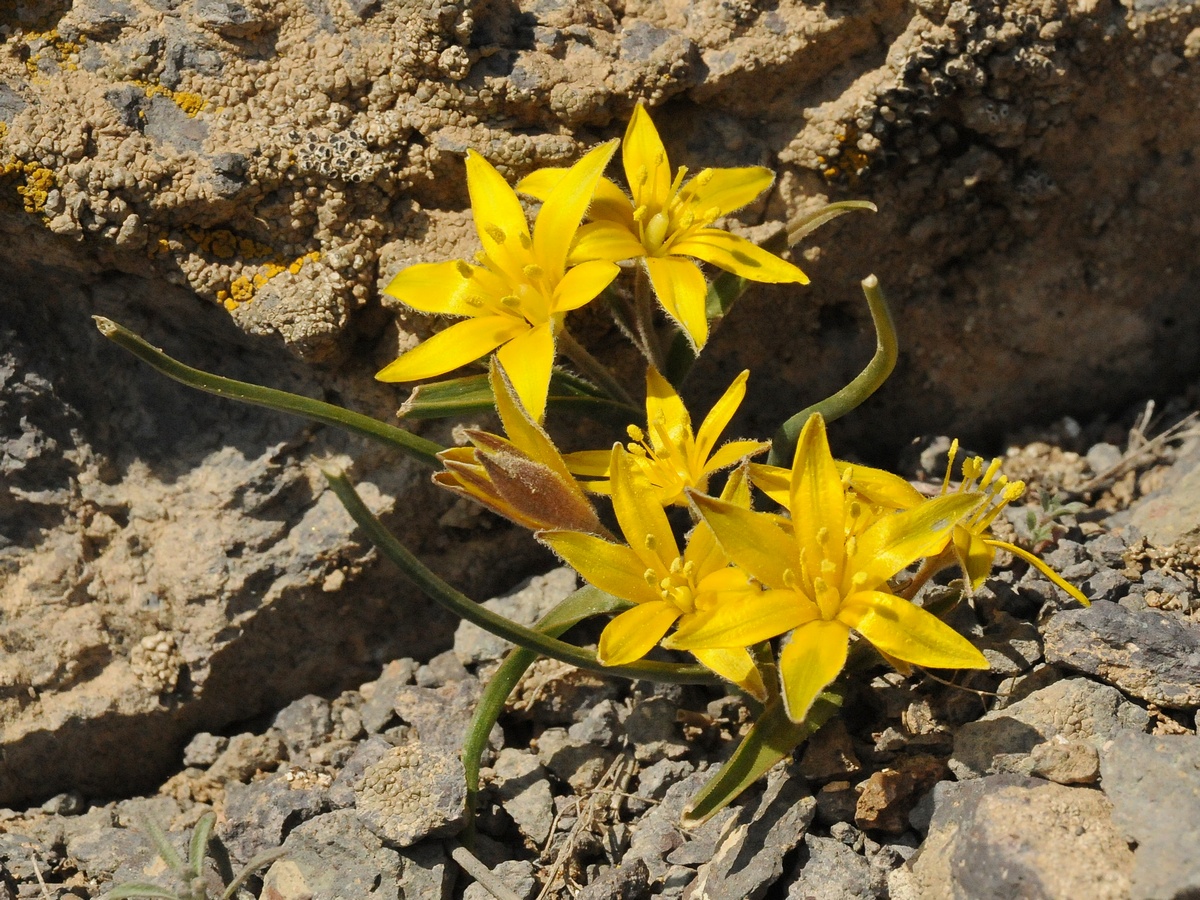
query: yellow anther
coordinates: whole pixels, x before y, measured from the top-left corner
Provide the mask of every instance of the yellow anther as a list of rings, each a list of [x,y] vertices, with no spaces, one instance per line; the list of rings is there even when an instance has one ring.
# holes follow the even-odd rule
[[[856,589],[861,589],[867,580],[867,573],[858,570],[851,578],[851,584]]]
[[[519,298],[514,295],[507,295],[502,297],[500,301],[504,306],[514,309],[519,309],[520,305]]]
[[[471,279],[473,275],[473,270],[469,264],[462,260],[457,260],[455,265],[458,273],[464,279]]]
[[[532,247],[532,242],[530,236],[524,232],[519,232],[518,236],[520,245],[523,249],[528,250]]]
[[[793,590],[798,590],[797,580],[794,571],[790,568],[786,568],[782,574],[782,579],[785,586],[786,587]]]
[[[544,270],[539,266],[535,264],[528,264],[521,268],[526,277],[532,281],[537,281],[544,277]]]
[[[844,487],[850,487],[853,479],[853,466],[847,466],[841,476],[841,482]]]
[[[647,568],[643,574],[645,581],[653,588],[657,588],[658,584],[658,575],[653,569]]]
[[[715,173],[713,169],[709,168],[705,168],[696,175],[692,182],[692,187],[705,187],[713,178]]]
[[[465,304],[473,308],[482,308],[484,305],[483,301],[478,297],[471,296],[464,299]]]
[[[1018,480],[1006,485],[1003,491],[1003,495],[1005,502],[1012,502],[1020,498],[1024,493],[1027,485],[1022,481]]]
[[[644,185],[649,179],[649,171],[647,167],[643,165],[637,171],[635,175],[635,180],[638,186]]]
[[[694,579],[696,567],[694,561],[688,561],[683,566],[682,571],[685,577],[690,581]]]
[[[948,490],[954,463],[958,453],[959,445],[957,438],[952,440],[947,456],[947,467],[942,486],[941,493],[945,494]]]
[[[846,538],[846,552],[848,556],[853,557],[857,551],[857,538],[855,535],[851,535]]]
[[[829,529],[825,526],[821,526],[816,533],[816,539],[818,543],[823,546],[828,543],[829,537]]]
[[[484,229],[488,236],[494,241],[499,244],[503,244],[506,240],[506,233],[498,226],[489,222]]]
[[[986,489],[998,472],[1002,463],[1001,458],[993,458],[982,478],[980,485],[981,489]]]
[[[680,574],[683,569],[682,558],[676,557],[671,563],[669,569],[670,573],[674,575]]]
[[[488,262],[488,258],[485,252],[481,250],[474,252],[473,257],[478,264],[486,266]]]
[[[648,207],[644,203],[636,208],[633,213],[633,218],[636,223],[640,223],[645,219],[648,214]]]
[[[655,553],[657,549],[657,538],[652,534],[647,534],[644,539],[644,545],[647,550]]]
[[[648,456],[647,450],[640,444],[630,444],[625,447],[630,454],[645,460]]]
[[[640,443],[645,440],[645,433],[637,425],[631,424],[626,429],[627,436],[634,441]]]
[[[720,207],[713,206],[704,211],[702,217],[705,224],[710,223],[720,217],[721,213]]]

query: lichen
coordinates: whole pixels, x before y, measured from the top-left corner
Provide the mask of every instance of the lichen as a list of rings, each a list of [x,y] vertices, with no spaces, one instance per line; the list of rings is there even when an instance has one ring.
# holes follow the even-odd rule
[[[228,290],[217,291],[216,299],[231,313],[243,304],[252,300],[256,293],[273,279],[286,272],[294,275],[299,274],[305,265],[319,260],[322,255],[320,251],[311,251],[287,263],[272,262],[261,266],[258,271],[250,275],[242,274],[232,281]]]
[[[142,89],[147,97],[163,96],[171,100],[190,118],[194,118],[208,106],[208,101],[198,93],[183,91],[173,90],[161,84],[143,80],[135,80],[133,83]]]

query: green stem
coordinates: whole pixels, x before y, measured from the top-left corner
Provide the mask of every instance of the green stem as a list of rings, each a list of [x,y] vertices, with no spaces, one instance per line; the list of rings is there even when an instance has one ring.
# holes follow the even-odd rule
[[[860,405],[878,389],[893,371],[898,357],[898,345],[894,320],[876,276],[871,275],[862,281],[862,288],[868,302],[877,337],[877,348],[871,360],[858,376],[836,393],[810,406],[793,416],[784,423],[774,437],[768,460],[770,465],[785,466],[790,463],[800,432],[812,413],[820,413],[827,422],[834,421]]]
[[[584,376],[591,379],[614,399],[640,411],[638,405],[612,374],[608,368],[601,363],[578,342],[564,326],[558,335],[559,348],[581,371]]]
[[[634,305],[638,335],[642,344],[643,352],[649,362],[661,373],[667,369],[663,350],[654,326],[654,304],[646,271],[640,264],[636,270],[634,294]]]
[[[720,678],[701,665],[679,665],[662,662],[647,661],[625,666],[605,666],[590,652],[531,630],[491,611],[454,589],[425,566],[371,513],[343,472],[326,469],[324,473],[330,487],[371,542],[406,574],[428,597],[460,617],[504,639],[552,658],[595,672],[629,678],[684,684],[720,684]]]
[[[527,670],[538,659],[538,652],[521,647],[514,647],[486,685],[474,712],[461,752],[467,787],[467,828],[463,839],[468,848],[473,845],[475,818],[478,800],[481,759],[492,728],[503,711],[505,703]],[[537,632],[556,638],[576,624],[592,616],[613,612],[629,605],[591,586],[585,586],[565,599],[541,619],[534,627]]]
[[[436,454],[444,449],[436,443],[417,436],[408,431],[332,404],[283,391],[230,379],[190,367],[170,357],[121,325],[101,316],[92,316],[101,334],[147,363],[162,374],[187,386],[219,396],[300,416],[337,427],[381,441],[432,468],[441,469],[442,465]]]

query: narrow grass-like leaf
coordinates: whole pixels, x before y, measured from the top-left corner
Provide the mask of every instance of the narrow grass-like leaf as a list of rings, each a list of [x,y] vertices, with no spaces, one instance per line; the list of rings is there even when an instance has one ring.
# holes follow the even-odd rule
[[[849,212],[860,210],[878,212],[877,207],[869,201],[860,201],[851,200],[835,202],[822,207],[805,216],[799,217],[788,224],[787,232],[788,236],[787,242],[789,246],[794,246],[819,227],[836,218]]]
[[[231,900],[244,882],[258,871],[268,866],[276,860],[286,855],[287,851],[282,847],[277,847],[260,853],[253,857],[226,888],[221,896],[221,900]]]
[[[208,844],[216,819],[216,814],[210,810],[202,816],[194,827],[189,849],[189,858],[188,867],[192,877],[201,877],[204,860],[207,854]]]
[[[417,386],[399,411],[400,417],[415,420],[439,419],[493,410],[495,403],[486,373],[445,380]],[[585,380],[557,368],[552,375],[548,407],[597,419],[627,422],[631,413],[636,416],[640,411],[609,397]]]
[[[442,468],[436,454],[444,448],[437,444],[397,427],[329,403],[279,390],[230,379],[187,366],[167,355],[124,327],[102,316],[92,316],[103,335],[168,377],[193,388],[222,397],[300,416],[378,440],[435,469]]]
[[[158,885],[140,882],[133,882],[118,885],[104,895],[104,900],[125,900],[125,898],[152,898],[152,900],[181,900],[176,894],[170,892]]]

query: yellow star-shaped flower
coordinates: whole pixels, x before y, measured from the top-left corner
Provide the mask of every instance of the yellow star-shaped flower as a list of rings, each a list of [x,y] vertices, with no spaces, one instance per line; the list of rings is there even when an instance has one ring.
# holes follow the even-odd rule
[[[443,374],[482,357],[499,347],[498,355],[523,404],[535,420],[543,419],[556,343],[566,313],[592,301],[620,272],[614,262],[597,260],[569,266],[567,254],[604,169],[619,143],[614,140],[593,149],[565,173],[543,202],[531,234],[517,194],[485,158],[470,150],[466,159],[467,179],[476,229],[483,248],[475,264],[459,261],[412,265],[398,274],[385,291],[420,312],[465,317],[396,359],[377,374],[379,380],[393,382],[417,380]]]
[[[756,198],[773,183],[774,174],[764,167],[706,168],[687,181],[687,168],[681,166],[673,175],[664,145],[648,113],[640,103],[635,109],[624,138],[623,165],[632,196],[632,203],[613,182],[601,180],[588,222],[580,231],[570,259],[580,261],[641,259],[659,302],[699,349],[707,342],[706,279],[694,260],[701,260],[755,282],[808,284],[809,279],[798,267],[729,232],[710,226],[716,219],[738,210]],[[562,177],[562,170],[542,169],[520,182],[517,189],[536,197],[547,197]]]
[[[956,522],[976,501],[971,496],[951,495],[926,503],[915,509],[874,518],[864,530],[856,521],[859,511],[830,453],[822,417],[814,413],[801,432],[791,472],[788,499],[790,527],[782,527],[776,517],[697,494],[692,495],[698,513],[711,528],[727,556],[767,588],[736,606],[723,606],[680,627],[663,645],[695,652],[708,647],[751,644],[790,632],[778,662],[789,719],[801,723],[817,695],[838,676],[845,664],[852,632],[857,632],[889,658],[934,668],[988,668],[987,660],[968,641],[936,617],[888,591],[887,582],[913,562],[942,545]]]
[[[744,398],[749,371],[742,371],[705,417],[697,433],[693,431],[690,415],[676,391],[655,368],[647,369],[646,430],[630,425],[628,432],[634,443],[627,446],[634,463],[644,476],[662,506],[688,506],[687,488],[706,493],[711,475],[769,448],[769,443],[750,440],[731,441],[717,449],[716,443]],[[565,455],[568,468],[577,476],[596,479],[585,482],[585,487],[594,493],[607,494],[610,490],[610,451],[581,451]]]

